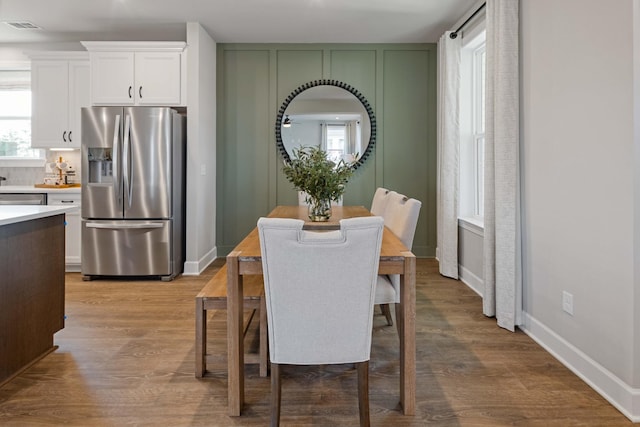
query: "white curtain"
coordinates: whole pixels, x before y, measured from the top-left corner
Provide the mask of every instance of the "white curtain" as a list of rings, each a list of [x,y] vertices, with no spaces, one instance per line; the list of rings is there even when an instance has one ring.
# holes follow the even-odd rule
[[[450,39],[451,32],[446,32],[440,39],[438,45],[438,90],[437,160],[438,164],[437,209],[437,242],[440,273],[445,276],[458,279],[458,230],[459,164],[460,126],[459,113],[460,61],[461,37]]]
[[[362,137],[363,139],[361,122],[360,121],[356,121],[356,128],[355,147],[353,153],[355,156],[356,154],[358,159],[363,154],[363,150],[362,148],[363,144]],[[365,144],[368,144],[369,141],[366,141]]]
[[[518,0],[488,0],[486,18],[486,117],[485,130],[484,273],[483,311],[485,315],[496,317],[499,326],[512,331],[521,323],[522,311],[522,295],[519,208],[519,61],[518,43],[519,37]]]
[[[354,133],[354,127],[352,126],[352,122],[346,122],[345,125],[345,138],[343,152],[345,154],[354,152],[354,148],[353,143],[355,139],[354,138],[353,131]]]
[[[328,150],[327,149],[327,126],[324,122],[320,124],[321,128],[320,136],[321,140],[320,139],[319,147],[324,151]]]

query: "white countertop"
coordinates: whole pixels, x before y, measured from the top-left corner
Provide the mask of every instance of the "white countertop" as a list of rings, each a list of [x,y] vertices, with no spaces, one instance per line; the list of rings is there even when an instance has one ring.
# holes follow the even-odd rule
[[[32,185],[31,186],[23,185],[0,185],[0,193],[42,193],[53,194],[51,193],[60,194],[68,193],[75,194],[79,194],[81,191],[81,187],[57,188],[37,188]]]
[[[37,205],[4,205],[0,207],[0,226],[36,219],[57,215],[72,211],[78,207],[76,206],[65,206],[55,205],[51,206]]]

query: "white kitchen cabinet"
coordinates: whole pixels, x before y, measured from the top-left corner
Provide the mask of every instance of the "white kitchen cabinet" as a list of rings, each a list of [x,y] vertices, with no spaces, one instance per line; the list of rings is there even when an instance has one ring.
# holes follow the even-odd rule
[[[31,54],[32,64],[31,68],[32,90],[32,148],[80,148],[81,139],[80,128],[80,112],[82,107],[90,106],[90,69],[88,55],[84,52],[45,52]]]
[[[181,53],[171,52],[137,52],[135,55],[135,70],[136,90],[134,95],[138,105],[181,105]]]
[[[134,105],[134,100],[133,96],[134,84],[133,74],[134,70],[134,56],[132,52],[99,52],[91,55],[91,103],[94,105]]]
[[[91,72],[91,104],[96,105],[130,105],[153,106],[186,106],[185,63],[185,42],[82,42],[90,52]]]
[[[65,243],[65,259],[66,271],[72,271],[76,272],[80,271],[81,263],[81,197],[80,193],[53,194],[50,191],[47,198],[47,205],[59,205],[74,206],[73,211],[66,212]]]

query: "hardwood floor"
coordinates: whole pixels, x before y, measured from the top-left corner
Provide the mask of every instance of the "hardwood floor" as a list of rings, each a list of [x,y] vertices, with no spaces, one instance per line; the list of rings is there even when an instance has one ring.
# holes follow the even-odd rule
[[[54,337],[60,348],[0,389],[0,425],[17,426],[49,425],[102,426],[140,425],[161,426],[233,426],[268,425],[270,378],[260,378],[257,365],[247,365],[245,410],[242,417],[227,417],[226,370],[226,312],[218,311],[209,316],[209,347],[225,356],[209,378],[194,378],[194,297],[221,265],[218,260],[199,277],[181,277],[170,283],[155,281],[82,281],[79,274],[67,274],[66,327]],[[417,414],[413,418],[401,415],[398,405],[398,341],[395,326],[389,327],[380,312],[375,316],[370,371],[371,422],[375,426],[531,426],[630,426],[630,421],[522,332],[512,333],[497,327],[494,320],[481,315],[481,299],[462,283],[440,277],[434,260],[417,260]],[[353,366],[283,369],[281,424],[327,426],[358,425],[357,376]]]

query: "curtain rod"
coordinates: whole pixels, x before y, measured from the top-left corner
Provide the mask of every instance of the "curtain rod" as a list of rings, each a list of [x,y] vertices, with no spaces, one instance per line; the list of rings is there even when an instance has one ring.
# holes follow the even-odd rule
[[[450,38],[453,39],[457,38],[457,33],[471,21],[481,10],[485,8],[486,4],[486,2],[485,2],[467,19],[453,32],[450,34]]]

